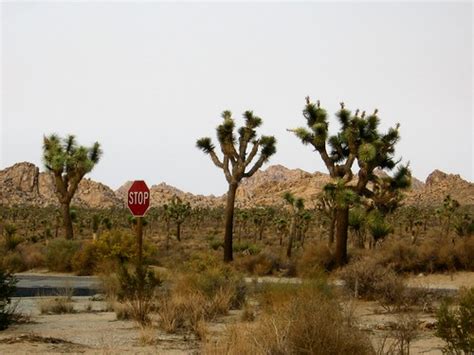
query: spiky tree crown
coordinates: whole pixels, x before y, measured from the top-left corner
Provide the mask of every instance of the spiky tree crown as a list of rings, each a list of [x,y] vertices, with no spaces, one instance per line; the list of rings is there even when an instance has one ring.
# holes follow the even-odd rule
[[[189,202],[185,202],[180,198],[175,195],[170,199],[169,203],[164,205],[165,211],[168,217],[178,222],[183,222],[191,213],[191,206]]]
[[[73,175],[77,174],[82,176],[91,171],[98,162],[102,154],[99,142],[94,143],[92,147],[88,148],[82,146],[78,146],[74,136],[70,135],[63,139],[60,139],[57,135],[53,134],[49,136],[44,136],[43,143],[43,158],[46,169],[56,173]]]
[[[272,136],[262,136],[258,139],[256,129],[262,125],[262,119],[254,115],[252,111],[246,111],[243,115],[246,124],[237,130],[238,138],[235,131],[235,122],[230,111],[225,111],[221,114],[223,121],[216,129],[217,137],[223,157],[220,160],[215,151],[215,147],[210,137],[199,138],[196,143],[197,148],[209,155],[216,166],[223,169],[228,183],[239,183],[242,178],[252,176],[270,157],[276,153],[276,139]],[[253,166],[249,170],[248,168],[258,153],[258,157]],[[251,146],[250,151],[247,150]]]
[[[307,96],[303,115],[306,120],[307,128],[301,127],[290,130],[305,144],[310,144],[317,150],[324,162],[332,178],[341,180],[331,187],[338,193],[333,195],[339,199],[338,204],[348,203],[352,200],[345,189],[351,190],[359,195],[373,196],[374,192],[367,189],[368,182],[391,189],[392,191],[409,187],[411,180],[410,170],[407,165],[399,168],[392,178],[380,178],[374,174],[374,169],[392,170],[400,162],[394,159],[396,144],[399,140],[399,123],[384,133],[380,132],[379,127],[380,121],[377,108],[371,115],[366,115],[365,111],[361,113],[358,109],[353,113],[346,108],[344,103],[340,103],[341,109],[335,114],[340,125],[339,133],[329,136],[329,124],[326,111],[321,106],[319,101],[314,105]],[[346,185],[353,179],[352,168],[356,160],[359,167],[357,186],[350,186]]]
[[[44,136],[43,141],[43,159],[46,169],[54,174],[55,178],[56,193],[61,203],[69,203],[71,200],[80,182],[84,175],[91,171],[99,161],[102,154],[99,142],[94,143],[90,148],[78,145],[74,136],[70,135],[63,139],[53,133],[49,136]]]

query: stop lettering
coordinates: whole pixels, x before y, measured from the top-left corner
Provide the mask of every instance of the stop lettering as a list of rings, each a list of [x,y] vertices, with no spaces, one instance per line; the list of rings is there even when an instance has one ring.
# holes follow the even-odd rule
[[[127,203],[132,215],[136,217],[140,217],[144,216],[146,212],[149,207],[150,197],[150,192],[146,184],[143,180],[134,181],[128,191],[127,198]]]

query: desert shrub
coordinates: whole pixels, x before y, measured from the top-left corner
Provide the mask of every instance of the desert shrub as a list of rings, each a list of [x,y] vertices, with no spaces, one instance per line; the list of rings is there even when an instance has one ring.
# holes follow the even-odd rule
[[[462,290],[459,300],[459,306],[453,307],[451,300],[445,300],[441,305],[437,313],[437,326],[436,335],[441,338],[447,343],[445,351],[449,353],[460,354],[472,354],[474,351],[474,288]]]
[[[158,311],[159,317],[160,315],[159,324],[160,328],[169,333],[174,333],[179,330],[189,330],[191,331],[197,327],[198,323],[206,317],[206,298],[202,293],[194,291],[195,292],[172,292],[160,300]]]
[[[118,279],[120,287],[117,294],[118,300],[127,304],[132,318],[140,324],[143,325],[148,324],[150,320],[149,315],[154,306],[153,301],[155,290],[162,283],[161,279],[157,277],[153,271],[146,267],[136,267],[134,272],[130,272],[125,266],[122,266],[118,275]]]
[[[326,244],[320,243],[312,243],[306,247],[301,257],[297,263],[297,268],[298,274],[305,276],[310,277],[314,274],[317,278],[321,271],[328,271],[332,270],[335,265],[335,261],[334,256],[330,249]]]
[[[23,262],[27,270],[35,268],[43,267],[45,263],[45,251],[42,245],[36,244],[23,244],[18,247],[20,252]]]
[[[71,298],[60,296],[62,297],[50,298],[46,298],[42,299],[38,302],[39,310],[41,314],[59,314],[74,313],[74,309]]]
[[[46,265],[51,271],[68,272],[72,271],[72,260],[75,254],[80,248],[80,243],[76,241],[69,240],[63,239],[56,239],[47,244],[46,255]]]
[[[2,263],[4,267],[12,272],[21,272],[27,270],[27,266],[26,266],[23,258],[19,251],[11,251],[6,253],[3,257]]]
[[[391,240],[390,242],[384,243],[377,257],[380,265],[389,267],[398,272],[420,271],[419,255],[417,247],[407,240]]]
[[[213,237],[210,239],[209,244],[210,248],[214,250],[218,250],[219,248],[223,248],[224,242],[222,240],[218,240]]]
[[[1,267],[0,268],[0,330],[6,329],[10,324],[12,320],[14,315],[12,310],[10,307],[11,302],[11,298],[15,292],[15,286],[17,282],[16,278],[12,274]]]
[[[457,242],[454,248],[454,252],[457,258],[458,268],[466,270],[474,271],[474,236],[466,237],[461,240]]]
[[[229,309],[241,307],[245,303],[246,288],[242,277],[228,265],[224,265],[220,260],[209,255],[196,254],[192,257],[190,261],[183,266],[183,271],[174,277],[168,290],[158,299],[158,311],[160,318],[159,324],[162,329],[171,333],[181,330],[192,331],[199,337],[203,337],[205,333],[203,326],[203,321],[215,319],[217,316],[227,314]]]
[[[100,234],[96,241],[97,251],[101,259],[109,259],[118,260],[123,263],[124,262],[133,259],[136,255],[137,248],[136,244],[136,240],[132,234],[117,230],[112,230],[110,231],[106,231]]]
[[[95,243],[89,241],[83,243],[78,251],[74,255],[72,261],[72,270],[78,275],[92,275],[96,268],[97,264],[99,260],[99,256],[97,247]]]
[[[254,255],[258,254],[261,250],[261,248],[256,245],[251,243],[247,241],[243,241],[241,242],[234,242],[232,247],[233,251],[237,253],[240,252],[245,253],[250,255]]]
[[[431,236],[415,244],[407,240],[393,240],[384,244],[377,256],[378,263],[384,266],[388,266],[398,272],[439,272],[457,270],[474,270],[474,237],[467,237],[457,240],[455,244],[446,238]]]
[[[118,320],[130,320],[134,319],[132,307],[128,304],[126,304],[118,302],[112,302],[110,306],[110,309],[115,313],[117,321]]]
[[[324,292],[320,291],[320,285],[305,284],[287,289],[285,293],[281,287],[277,289],[278,296],[271,297],[279,301],[264,309],[262,314],[253,322],[230,327],[225,338],[216,344],[207,344],[204,352],[210,354],[313,354],[373,354],[374,352],[367,337],[356,328],[352,327],[345,321],[337,301]],[[267,295],[271,294],[272,290],[266,289]]]
[[[224,293],[230,295],[227,311],[230,307],[235,308],[239,307],[245,302],[246,288],[245,283],[240,275],[235,272],[230,266],[224,265],[218,267],[211,267],[196,273],[191,273],[184,275],[181,281],[183,289],[187,287],[193,291],[197,291],[203,294],[208,299],[213,299],[220,293]]]
[[[263,276],[272,274],[279,270],[281,266],[281,261],[279,257],[273,254],[266,252],[264,252],[257,255],[249,255],[243,256],[237,259],[235,263],[236,268],[241,271],[249,273],[249,274]]]
[[[352,291],[355,296],[371,300],[378,300],[385,309],[390,310],[392,306],[398,308],[404,306],[405,298],[407,294],[407,289],[402,279],[392,270],[378,264],[376,260],[370,259],[363,259],[347,266],[339,272],[339,275],[345,283],[345,287]]]
[[[100,260],[100,264],[106,264],[99,266],[103,269],[109,268],[109,271],[115,272],[119,271],[121,265],[136,258],[137,254],[137,242],[134,234],[118,230],[107,230],[100,234],[95,242],[98,260]],[[143,262],[148,265],[155,263],[157,258],[157,249],[145,239],[143,242]]]
[[[4,228],[3,232],[4,236],[4,246],[7,251],[11,251],[15,250],[18,245],[22,242],[22,239],[18,236],[16,234],[17,230],[17,226],[13,224],[6,223],[3,228]]]

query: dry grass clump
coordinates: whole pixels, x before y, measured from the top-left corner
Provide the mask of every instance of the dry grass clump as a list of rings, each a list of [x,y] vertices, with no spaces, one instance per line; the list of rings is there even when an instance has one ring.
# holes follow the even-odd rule
[[[320,285],[307,284],[285,289],[281,288],[269,289],[265,291],[268,296],[274,292],[271,303],[264,307],[261,315],[255,322],[231,326],[228,330],[226,338],[218,343],[205,345],[204,353],[209,354],[332,354],[373,354],[374,352],[368,339],[365,335],[346,322],[337,302],[329,295],[322,291]]]
[[[407,309],[412,306],[421,304],[424,299],[426,300],[426,292],[423,290],[416,290],[407,288],[403,279],[392,270],[377,263],[377,260],[366,258],[355,262],[347,266],[339,272],[339,276],[345,283],[345,287],[349,289],[355,297],[360,297],[371,300],[377,300],[388,311]]]
[[[474,237],[466,237],[457,239],[454,245],[450,239],[436,236],[429,236],[422,240],[417,244],[413,244],[410,240],[403,239],[388,241],[381,249],[377,256],[378,262],[382,265],[389,266],[398,272],[430,272],[428,273],[458,270],[474,270]]]
[[[73,289],[67,285],[58,291],[57,297],[53,298],[43,298],[38,302],[39,309],[41,314],[56,314],[73,313],[75,312],[72,299],[73,293]]]
[[[57,297],[55,298],[45,298],[40,300],[38,304],[39,308],[41,314],[57,314],[74,313],[74,309],[72,301],[67,297]]]
[[[297,263],[298,274],[308,277],[313,277],[318,278],[322,270],[323,271],[330,271],[334,268],[335,264],[334,256],[331,250],[325,243],[318,242],[314,242],[307,245]]]
[[[256,255],[247,255],[237,258],[235,262],[235,267],[239,270],[248,274],[262,276],[271,275],[280,270],[282,266],[282,262],[280,258],[272,253],[267,252],[263,252]]]
[[[201,339],[205,333],[204,328],[204,322],[228,313],[229,309],[241,307],[245,300],[245,285],[241,277],[232,270],[229,266],[223,265],[211,258],[206,258],[191,261],[195,268],[193,272],[189,271],[183,273],[176,277],[169,289],[159,299],[158,303],[159,325],[162,329],[170,333],[174,333],[181,330],[194,332]]]

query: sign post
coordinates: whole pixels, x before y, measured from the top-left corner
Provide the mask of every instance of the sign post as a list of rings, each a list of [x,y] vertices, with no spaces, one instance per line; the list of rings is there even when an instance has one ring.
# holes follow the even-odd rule
[[[127,197],[127,201],[128,207],[135,218],[136,216],[137,223],[136,227],[138,247],[138,264],[141,268],[142,265],[143,251],[143,223],[142,219],[146,212],[149,207],[150,199],[150,191],[146,184],[143,180],[134,181],[128,191]]]
[[[133,182],[128,191],[127,198],[127,205],[132,214],[136,218],[136,222],[137,245],[138,249],[137,266],[136,270],[138,279],[138,303],[140,318],[143,322],[146,316],[143,314],[142,299],[145,277],[145,271],[143,268],[143,217],[149,207],[150,201],[150,191],[146,184],[143,180],[138,180]]]

